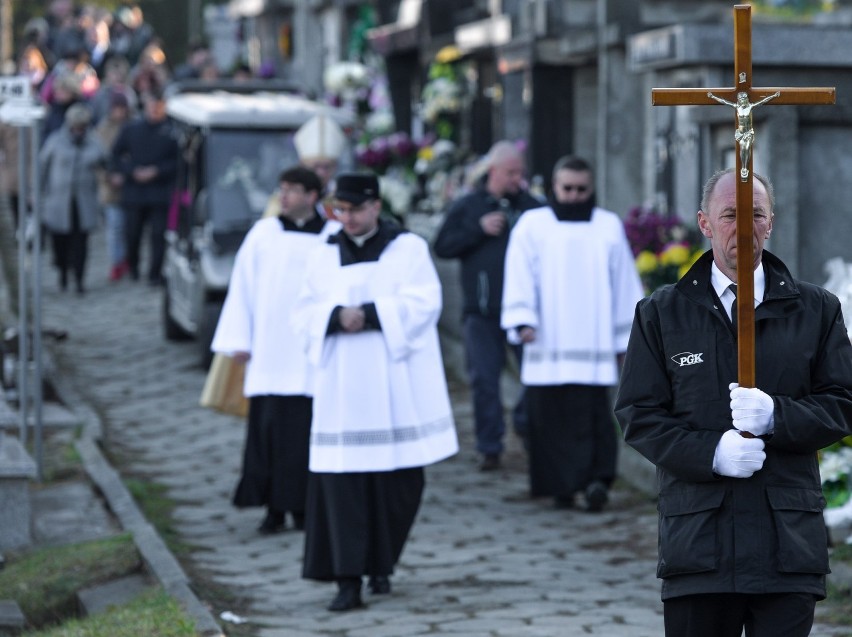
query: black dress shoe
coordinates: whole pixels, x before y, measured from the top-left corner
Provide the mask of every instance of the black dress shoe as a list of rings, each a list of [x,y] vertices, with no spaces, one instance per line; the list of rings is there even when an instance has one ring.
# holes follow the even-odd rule
[[[339,612],[362,608],[364,605],[361,598],[361,578],[354,579],[348,579],[338,580],[338,585],[339,589],[336,596],[328,607],[329,611]]]
[[[264,519],[257,529],[258,533],[262,535],[270,535],[279,533],[285,530],[284,514],[280,512],[269,510]]]
[[[391,584],[388,576],[380,575],[378,576],[372,576],[369,578],[368,587],[372,594],[391,594]]]
[[[574,509],[575,503],[574,496],[566,496],[563,495],[559,496],[554,496],[554,508],[561,510]]]
[[[480,471],[494,471],[499,469],[501,465],[500,460],[500,456],[497,454],[486,454],[483,459],[479,467]]]
[[[600,481],[594,481],[588,485],[585,491],[585,498],[588,512],[600,512],[608,501],[608,491],[606,486]]]

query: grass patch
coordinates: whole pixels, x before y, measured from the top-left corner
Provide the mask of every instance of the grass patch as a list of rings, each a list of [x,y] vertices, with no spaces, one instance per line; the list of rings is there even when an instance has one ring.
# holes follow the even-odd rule
[[[86,475],[82,460],[74,444],[79,435],[79,431],[60,430],[49,434],[44,441],[42,470],[44,483],[49,484],[72,479],[82,478]],[[31,454],[35,455],[34,450],[30,450]]]
[[[174,501],[168,498],[168,487],[139,477],[125,477],[124,482],[148,521],[153,525],[172,553],[178,560],[190,579],[193,592],[210,606],[212,614],[216,616],[219,610],[230,610],[240,615],[246,614],[248,606],[245,599],[236,595],[225,587],[217,583],[214,578],[194,565],[191,560],[193,547],[181,538],[173,523]],[[256,628],[248,624],[228,626],[228,634],[232,637],[253,637],[256,633]]]
[[[7,556],[7,564],[0,574],[0,599],[15,599],[32,626],[42,626],[55,623],[75,614],[77,609],[76,592],[80,589],[99,584],[138,570],[142,563],[130,534],[123,534],[109,538],[87,542],[39,549],[18,555],[12,554]]]
[[[81,619],[71,620],[60,626],[41,631],[24,633],[28,637],[196,637],[194,623],[185,615],[177,602],[161,589],[157,588],[142,594],[131,603],[118,607],[114,607],[102,614]]]
[[[181,539],[179,532],[174,528],[173,519],[174,503],[167,495],[168,490],[166,486],[140,478],[126,477],[124,483],[140,508],[147,521],[152,524],[171,552],[178,558],[188,557],[191,552],[191,547]]]

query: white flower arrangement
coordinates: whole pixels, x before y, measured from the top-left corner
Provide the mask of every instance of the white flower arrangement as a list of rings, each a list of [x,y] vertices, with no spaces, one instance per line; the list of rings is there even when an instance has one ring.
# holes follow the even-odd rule
[[[419,152],[414,168],[415,174],[429,174],[441,169],[445,169],[450,168],[454,160],[457,149],[455,143],[449,140],[439,139],[429,146],[423,147]]]
[[[367,117],[365,124],[366,131],[371,135],[377,136],[391,133],[395,127],[395,119],[393,113],[388,110],[378,110],[370,113]]]
[[[361,89],[369,87],[370,83],[370,72],[367,66],[358,62],[342,61],[331,65],[325,69],[323,77],[324,85],[327,91],[336,95],[341,95],[349,93],[353,93]]]
[[[411,184],[401,176],[387,175],[381,175],[379,179],[381,197],[387,204],[392,213],[400,217],[404,217],[410,210],[413,198],[413,188]]]
[[[846,438],[843,442],[832,446],[820,453],[820,461],[819,468],[823,494],[826,499],[828,509],[844,506],[850,502],[850,491],[852,491],[852,445],[852,439]]]
[[[836,451],[827,451],[822,453],[820,464],[820,475],[822,484],[841,481],[847,479],[852,473],[852,447],[843,447]]]
[[[461,107],[461,90],[457,83],[445,77],[439,77],[429,81],[424,87],[422,94],[421,115],[426,123],[434,123],[441,113],[454,113],[459,111]]]

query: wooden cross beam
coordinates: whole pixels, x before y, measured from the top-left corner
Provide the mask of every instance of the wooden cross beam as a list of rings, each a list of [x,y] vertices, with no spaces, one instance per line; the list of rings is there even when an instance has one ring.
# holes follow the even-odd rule
[[[754,139],[752,110],[761,104],[780,105],[811,105],[835,103],[835,88],[810,88],[752,87],[751,5],[735,5],[734,10],[734,54],[735,86],[726,88],[652,89],[652,105],[713,105],[720,103],[735,108],[736,138],[739,151],[736,161],[737,184],[736,193],[737,261],[738,383],[744,387],[755,387],[755,357],[754,304],[744,300],[754,298],[753,263],[753,205],[752,150]]]

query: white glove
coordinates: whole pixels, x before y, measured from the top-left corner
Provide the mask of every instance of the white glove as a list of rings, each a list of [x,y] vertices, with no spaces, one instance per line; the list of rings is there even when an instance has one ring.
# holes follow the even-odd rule
[[[768,394],[756,388],[744,388],[732,382],[729,386],[731,400],[730,405],[732,412],[733,426],[740,431],[746,431],[756,436],[760,436],[772,432],[774,428],[774,401]]]
[[[761,469],[767,455],[763,451],[765,444],[760,438],[743,438],[737,430],[732,429],[725,432],[722,436],[715,451],[713,463],[713,471],[720,475],[738,478],[748,478]]]

